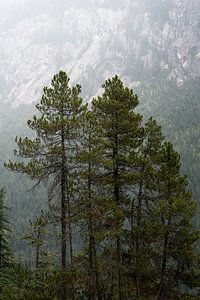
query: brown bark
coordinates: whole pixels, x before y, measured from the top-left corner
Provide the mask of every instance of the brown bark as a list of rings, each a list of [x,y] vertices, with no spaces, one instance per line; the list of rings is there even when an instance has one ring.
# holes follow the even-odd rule
[[[62,132],[62,157],[61,176],[61,260],[62,276],[61,295],[61,300],[66,300],[66,293],[67,295],[66,286],[65,274],[66,272],[66,208],[65,185],[66,180],[65,175],[65,157],[64,139],[64,132]]]
[[[40,251],[40,247],[37,242],[36,249],[36,254],[35,267],[36,271],[39,267],[39,261]],[[41,239],[41,235],[40,228],[38,228],[37,231],[37,240],[39,241]]]
[[[93,221],[91,216],[92,210],[92,187],[91,172],[92,166],[90,161],[89,160],[88,171],[88,186],[89,214],[88,224],[89,240],[89,272],[90,286],[90,290],[89,299],[92,300],[100,300],[101,298],[100,292],[99,289],[99,277],[97,263],[96,244],[95,246],[94,230]],[[91,151],[91,138],[89,134],[89,154]]]
[[[157,300],[162,300],[163,298],[164,292],[163,288],[164,290],[164,277],[166,268],[167,258],[167,253],[168,237],[168,233],[166,233],[164,242],[163,251],[163,255],[161,269],[161,278],[159,286],[158,294],[157,295]]]
[[[114,197],[116,205],[120,205],[120,200],[119,181],[119,174],[118,155],[118,149],[119,143],[118,138],[118,134],[116,134],[115,137],[115,148],[113,148],[113,153],[114,173]],[[117,264],[118,284],[118,288],[119,300],[123,300],[124,298],[123,275],[122,277],[122,261],[121,244],[121,240],[119,234],[116,239],[116,250]],[[117,220],[116,225],[116,230],[118,231],[120,228],[120,221],[122,220]],[[117,118],[117,113],[116,115],[116,120]]]

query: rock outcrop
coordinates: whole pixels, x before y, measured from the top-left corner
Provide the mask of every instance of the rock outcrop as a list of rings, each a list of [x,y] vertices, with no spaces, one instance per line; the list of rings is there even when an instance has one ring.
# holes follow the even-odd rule
[[[161,76],[174,79],[180,86],[188,77],[195,77],[200,75],[200,4],[199,0],[156,0],[152,1],[146,0],[125,0],[121,1],[103,0],[86,0],[68,1],[59,0],[59,6],[56,0],[19,0],[15,1],[9,0],[2,8],[0,15],[0,57],[1,61],[0,76],[0,101],[8,101],[14,104],[27,103],[37,100],[40,95],[42,87],[49,82],[54,73],[61,69],[66,70],[70,76],[72,81],[80,83],[83,87],[83,93],[85,97],[89,98],[97,93],[99,87],[106,77],[118,73],[130,86],[139,85],[141,81],[154,77]]]

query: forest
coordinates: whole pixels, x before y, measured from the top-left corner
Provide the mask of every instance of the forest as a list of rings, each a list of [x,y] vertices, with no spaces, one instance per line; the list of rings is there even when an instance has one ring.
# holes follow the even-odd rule
[[[38,188],[44,198],[39,211],[29,222],[29,227],[23,234],[21,243],[27,243],[30,253],[26,252],[30,259],[20,259],[11,244],[10,208],[6,205],[6,193],[3,187],[0,192],[0,299],[22,300],[27,299],[43,300],[58,299],[121,300],[138,299],[142,300],[187,299],[200,299],[200,267],[199,242],[200,232],[194,224],[197,211],[197,205],[192,196],[187,177],[181,173],[180,155],[170,142],[164,136],[161,127],[153,117],[147,119],[138,112],[139,99],[132,89],[126,87],[117,75],[105,81],[102,95],[94,98],[88,105],[81,97],[81,85],[70,86],[68,77],[64,70],[53,76],[50,87],[44,87],[40,102],[36,106],[36,114],[27,121],[30,137],[15,137],[16,149],[12,158],[7,160],[4,165],[10,175],[14,173],[25,175],[31,183],[32,194],[37,195]],[[174,116],[169,114],[168,122],[173,126],[170,118]],[[34,202],[28,207],[34,207]]]

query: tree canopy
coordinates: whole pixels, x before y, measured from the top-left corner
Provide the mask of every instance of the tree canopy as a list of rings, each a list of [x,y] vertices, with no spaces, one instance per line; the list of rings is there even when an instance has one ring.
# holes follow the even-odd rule
[[[84,105],[80,96],[81,89],[79,85],[70,87],[68,77],[65,72],[61,71],[54,76],[50,86],[44,88],[42,99],[36,107],[39,114],[28,121],[28,126],[34,131],[34,138],[16,138],[18,149],[14,154],[18,156],[17,161],[5,163],[5,167],[9,170],[25,174],[33,180],[51,187],[48,205],[48,230],[56,228],[58,235],[54,237],[54,242],[59,241],[60,252],[56,246],[49,249],[59,253],[59,258],[54,260],[51,269],[49,265],[38,272],[40,249],[36,243],[36,278],[48,285],[52,283],[54,287],[54,299],[120,299],[183,299],[192,296],[198,297],[199,277],[199,256],[196,246],[199,239],[199,231],[192,228],[192,219],[195,213],[196,206],[188,187],[187,177],[180,174],[180,157],[170,142],[165,141],[161,128],[152,117],[145,123],[141,114],[137,113],[138,97],[130,88],[126,87],[117,75],[107,80],[103,86],[103,94],[92,101],[91,109]],[[38,239],[41,245],[46,237],[40,234]],[[38,226],[36,234],[41,233]]]

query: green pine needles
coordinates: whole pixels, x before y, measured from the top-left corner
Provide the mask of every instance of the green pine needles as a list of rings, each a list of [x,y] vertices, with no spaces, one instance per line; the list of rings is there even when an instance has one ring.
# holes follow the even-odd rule
[[[69,77],[61,70],[52,80],[50,87],[45,87],[41,101],[36,107],[40,113],[27,123],[33,131],[35,138],[15,138],[19,149],[14,152],[19,158],[16,163],[10,161],[4,165],[9,170],[23,173],[35,181],[51,184],[51,195],[58,208],[57,223],[59,227],[60,250],[59,255],[60,267],[54,268],[58,273],[54,287],[55,299],[89,299],[93,300],[114,299],[190,299],[190,297],[198,297],[199,275],[199,255],[196,248],[199,237],[199,231],[194,229],[191,224],[196,207],[188,187],[187,177],[180,175],[180,158],[171,143],[165,141],[160,127],[152,117],[144,124],[142,115],[134,111],[138,104],[138,97],[115,76],[104,83],[102,95],[92,100],[91,110],[84,104],[80,96],[81,86],[69,87]],[[46,272],[45,279],[48,283],[48,277]],[[79,240],[79,245],[77,248],[77,235]],[[38,255],[36,263],[38,269]]]

